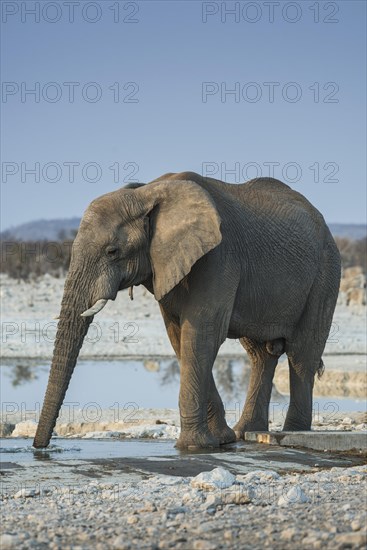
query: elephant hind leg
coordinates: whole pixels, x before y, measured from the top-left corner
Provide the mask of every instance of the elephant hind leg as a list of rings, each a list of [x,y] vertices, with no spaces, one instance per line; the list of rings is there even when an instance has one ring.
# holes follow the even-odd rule
[[[224,406],[216,386],[213,375],[211,370],[210,375],[207,411],[207,423],[210,434],[217,440],[218,440],[220,445],[230,443],[236,441],[236,436],[233,430],[226,424]],[[161,305],[161,310],[169,339],[179,361],[181,360],[181,328],[178,323],[171,319],[166,313]]]
[[[283,431],[306,431],[311,430],[313,402],[312,397],[316,365],[313,367],[302,358],[296,354],[292,354],[288,359],[289,363],[290,389],[290,401],[283,429]]]
[[[283,429],[283,431],[306,431],[311,430],[313,405],[313,390],[315,374],[320,378],[324,370],[324,364],[321,357],[323,352],[327,335],[324,335],[320,340],[312,329],[311,333],[305,330],[299,330],[295,341],[289,344],[287,351],[289,367],[290,391],[290,401]]]
[[[279,358],[283,351],[283,343],[282,339],[271,341],[273,342],[258,342],[254,340],[243,337],[240,341],[250,357],[252,364],[250,379],[245,405],[241,416],[234,428],[237,438],[241,439],[246,431],[268,431],[269,407],[272,389],[272,383],[276,366]]]
[[[313,404],[312,399],[314,380],[316,373],[320,377],[324,369],[322,356],[329,333],[339,289],[339,279],[337,263],[335,261],[333,247],[324,249],[323,263],[312,287],[304,310],[296,330],[292,337],[292,341],[286,344],[286,351],[288,358],[290,374],[290,403],[283,429],[285,431],[306,431],[311,429]]]

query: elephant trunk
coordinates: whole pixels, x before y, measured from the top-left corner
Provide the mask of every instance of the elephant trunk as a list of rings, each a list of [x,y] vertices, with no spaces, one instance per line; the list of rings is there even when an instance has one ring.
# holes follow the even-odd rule
[[[82,278],[69,273],[65,286],[54,348],[53,357],[48,383],[42,410],[33,444],[34,448],[42,448],[47,447],[69,384],[83,341],[93,317],[81,317],[81,313],[88,308],[88,295],[75,280]]]

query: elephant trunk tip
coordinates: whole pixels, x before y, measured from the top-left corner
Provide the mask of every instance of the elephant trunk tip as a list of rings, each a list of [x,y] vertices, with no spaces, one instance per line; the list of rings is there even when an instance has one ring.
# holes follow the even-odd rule
[[[38,441],[36,438],[33,441],[33,447],[37,449],[47,448],[49,444],[49,441],[47,442]]]
[[[50,434],[46,433],[47,434],[40,434],[38,429],[38,427],[32,444],[34,448],[39,449],[47,448],[50,442],[52,435],[52,430]]]

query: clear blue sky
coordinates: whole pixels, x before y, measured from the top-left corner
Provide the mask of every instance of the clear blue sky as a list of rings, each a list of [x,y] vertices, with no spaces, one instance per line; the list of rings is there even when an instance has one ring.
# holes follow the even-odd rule
[[[316,2],[275,2],[271,8],[266,1],[248,2],[155,1],[129,2],[110,0],[69,4],[59,0],[52,2],[7,2],[2,3],[2,228],[41,218],[60,218],[80,216],[92,198],[122,186],[129,176],[145,183],[168,171],[191,170],[234,182],[269,173],[269,163],[273,163],[274,175],[301,192],[319,208],[329,222],[364,223],[366,214],[366,192],[365,29],[366,3],[362,1]],[[38,101],[25,90],[39,87]],[[39,22],[23,9],[39,10]],[[26,171],[36,167],[39,178]],[[119,86],[120,102],[114,102]],[[101,94],[100,100],[93,102],[96,93]],[[74,101],[69,100],[73,85]]]

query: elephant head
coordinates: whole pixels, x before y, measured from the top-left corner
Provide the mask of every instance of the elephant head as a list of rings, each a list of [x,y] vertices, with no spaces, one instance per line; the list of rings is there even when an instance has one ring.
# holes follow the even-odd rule
[[[146,283],[153,288],[155,297],[158,301],[175,287],[190,271],[195,262],[221,242],[220,219],[213,201],[206,191],[192,181],[177,181],[159,180],[150,184],[134,188],[123,188],[95,199],[88,207],[83,217],[73,245],[70,265],[65,284],[49,379],[43,406],[33,446],[39,449],[48,445],[85,336],[94,315],[104,307],[108,300],[114,300],[119,290]]]

